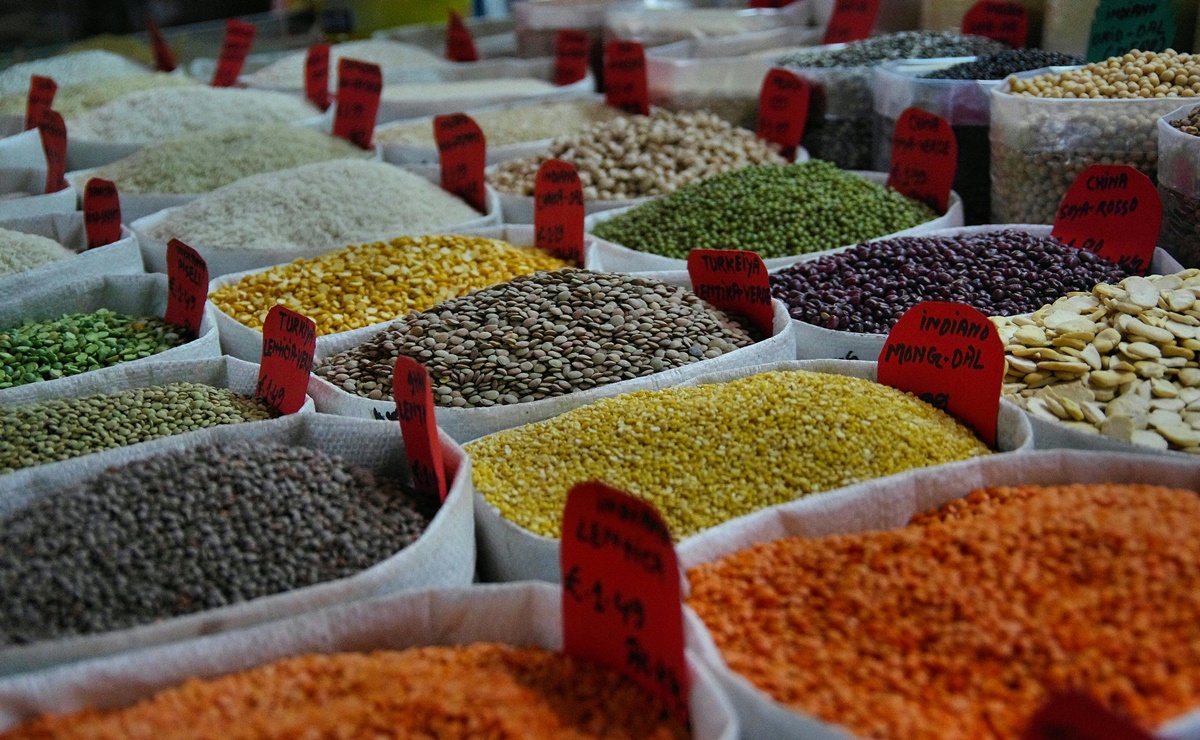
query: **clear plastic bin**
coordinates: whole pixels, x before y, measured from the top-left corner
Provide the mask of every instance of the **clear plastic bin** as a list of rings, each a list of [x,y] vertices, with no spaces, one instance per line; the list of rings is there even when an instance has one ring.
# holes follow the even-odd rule
[[[871,35],[881,35],[903,31],[917,30],[920,26],[921,0],[879,0],[879,10]],[[827,24],[836,0],[811,0],[813,23],[823,31]]]
[[[813,158],[831,161],[841,169],[868,170],[873,166],[872,147],[873,123],[872,86],[874,67],[866,66],[822,68],[816,67],[784,67],[809,81],[813,87],[808,120],[802,142]],[[819,47],[830,51],[845,47],[844,43]]]
[[[477,51],[482,59],[517,56],[516,34],[516,21],[511,18],[483,18],[473,17],[464,19],[465,26],[471,31]],[[417,45],[437,54],[443,54],[445,49],[446,23],[442,22],[390,28],[381,30],[371,35],[375,38]]]
[[[1170,121],[1186,117],[1190,111],[1200,105],[1199,100],[1172,111],[1158,120],[1157,127],[1159,163],[1158,176],[1158,187],[1163,207],[1163,221],[1158,244],[1186,267],[1200,267],[1200,137],[1186,133],[1170,125]]]
[[[931,30],[961,30],[964,15],[978,0],[921,0],[921,28]],[[1027,9],[1029,20],[1029,29],[1026,46],[1038,47],[1043,33],[1043,16],[1049,12],[1046,8],[1047,4],[1053,5],[1055,0],[1017,0]],[[1093,10],[1098,0],[1064,0],[1072,5],[1086,5],[1091,2]],[[1090,13],[1084,29],[1085,36],[1084,43],[1086,47],[1086,32],[1091,20]],[[1082,50],[1074,53],[1083,54]]]
[[[596,90],[603,91],[603,51],[604,15],[610,4],[602,0],[526,0],[512,4],[512,13],[516,20],[516,41],[518,57],[554,57],[557,31],[567,29],[579,30],[586,33],[590,41],[589,64],[596,81]]]
[[[1091,25],[1100,0],[1046,0],[1045,25],[1041,44],[1045,50],[1081,55],[1086,54]],[[1177,29],[1174,50],[1182,52],[1190,52],[1199,47],[1194,45],[1194,33],[1197,22],[1197,11],[1200,0],[1174,0],[1177,13]]]
[[[652,5],[642,2],[623,2],[609,7],[605,16],[605,27],[608,38],[638,41],[648,48],[685,40],[726,37],[749,33],[767,31],[789,26],[807,26],[811,15],[807,0],[796,0],[782,9],[747,9],[743,7],[716,7],[710,2],[677,0],[673,3]]]

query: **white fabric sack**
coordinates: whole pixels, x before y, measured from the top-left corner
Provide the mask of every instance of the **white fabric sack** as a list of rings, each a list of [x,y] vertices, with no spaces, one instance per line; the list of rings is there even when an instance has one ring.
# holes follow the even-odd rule
[[[885,343],[888,335],[858,333],[826,329],[796,319],[797,359],[840,359],[876,361]],[[950,228],[931,231],[921,235],[931,237],[947,237],[966,236],[1005,230],[1018,230],[1040,237],[1049,236],[1053,227],[1049,225],[1031,224],[1006,224]],[[1185,269],[1161,248],[1156,248],[1148,274],[1170,274]],[[847,247],[827,252],[822,255],[834,254],[854,247]]]
[[[718,357],[628,380],[541,400],[480,408],[438,407],[435,412],[439,427],[457,441],[463,444],[499,431],[547,419],[599,399],[636,391],[660,389],[677,385],[698,375],[724,369],[739,368],[790,359],[794,353],[794,340],[791,330],[791,321],[781,303],[773,301],[775,335],[753,345],[735,350]],[[348,392],[322,378],[316,376],[311,390],[319,412],[363,418],[395,418],[396,408],[393,400],[374,401]],[[370,337],[353,336],[348,332],[318,348],[317,361],[362,343]],[[677,274],[667,283],[691,288],[685,274]]]
[[[479,570],[483,579],[498,581],[539,580],[559,583],[559,539],[536,534],[507,519],[475,489],[472,481],[479,552]],[[680,387],[722,383],[767,372],[798,370],[842,375],[876,381],[876,363],[836,361],[783,361],[712,372],[692,377],[676,385]],[[1001,404],[996,448],[1002,453],[1031,449],[1033,435],[1028,422],[1020,411],[1010,404]],[[678,543],[682,553],[694,539],[707,536],[705,531]],[[730,521],[735,524],[779,507],[768,508]],[[832,492],[821,492],[803,497],[799,502],[826,498]],[[881,480],[894,480],[895,475]],[[728,522],[718,527],[732,526]]]
[[[352,576],[189,615],[164,619],[155,623],[93,635],[69,637],[22,646],[0,647],[0,674],[26,672],[60,664],[229,631],[343,603],[415,588],[467,585],[473,580],[475,561],[472,506],[469,492],[470,462],[460,448],[444,435],[440,437],[447,470],[448,496],[430,525],[417,541],[388,558]],[[408,481],[407,465],[399,424],[335,418],[318,414],[301,414],[263,422],[215,427],[15,472],[0,480],[0,516],[5,516],[34,499],[96,475],[108,467],[203,444],[238,440],[272,442],[306,447],[341,456],[349,462]]]
[[[48,214],[69,213],[77,209],[78,204],[75,192],[69,185],[58,191],[51,193],[44,193],[47,174],[45,164],[35,167],[20,167],[0,166],[0,219],[24,218]]]
[[[599,251],[598,262],[601,268],[609,271],[629,273],[686,269],[686,261],[635,250],[612,242],[603,242],[607,246]],[[947,212],[943,215],[913,227],[880,237],[880,239],[929,233],[936,230],[962,226],[964,217],[961,197],[952,190]],[[767,268],[772,270],[802,261],[814,260],[838,249],[831,249],[808,254],[764,259]],[[585,229],[589,234],[593,232],[596,225],[630,209],[623,208],[589,216],[585,220]],[[886,184],[888,173],[861,171],[851,171],[856,175],[880,185]]]
[[[25,292],[20,296],[0,303],[0,330],[16,326],[27,320],[47,320],[57,318],[67,313],[89,313],[104,308],[129,315],[163,317],[167,306],[167,275],[107,275]],[[216,324],[211,309],[206,307],[197,339],[151,356],[69,377],[39,381],[35,384],[49,388],[70,384],[77,377],[90,376],[98,380],[121,376],[128,367],[184,360],[204,359],[221,356]],[[20,392],[21,386],[0,390],[0,403],[4,403],[12,395]]]
[[[851,486],[830,494],[805,499],[768,509],[706,531],[681,544],[678,550],[681,566],[688,569],[756,545],[788,537],[814,538],[905,527],[914,515],[929,510],[981,488],[999,485],[1055,485],[1069,483],[1144,483],[1200,490],[1200,464],[1134,455],[1070,452],[1025,452],[1015,455],[1000,455],[923,469]],[[729,668],[699,617],[688,609],[685,617],[697,642],[689,643],[716,675],[737,708],[745,737],[750,740],[786,737],[799,737],[829,740],[853,737],[848,731],[781,705]],[[1159,737],[1200,739],[1200,711],[1193,711],[1160,727]]]
[[[305,654],[407,649],[412,647],[469,645],[479,641],[562,650],[561,590],[548,584],[526,583],[415,591],[346,604],[231,633],[198,638],[170,645],[0,681],[0,732],[43,713],[66,713],[89,707],[108,709],[126,706],[193,678],[210,678],[246,670],[268,663]],[[737,740],[738,722],[729,701],[702,663],[688,655],[691,696],[689,701],[692,735],[696,740]]]
[[[121,238],[117,241],[89,251],[88,247],[83,212],[69,212],[0,221],[0,228],[46,237],[77,253],[75,257],[43,265],[26,271],[0,276],[0,295],[10,298],[28,290],[36,290],[107,274],[139,274],[143,272],[142,257],[134,234],[126,226],[121,226]]]
[[[35,128],[27,131],[23,129],[23,115],[20,129],[12,135],[0,139],[0,164],[5,168],[40,168],[44,170],[47,165],[39,131]],[[42,188],[37,191],[41,192]]]

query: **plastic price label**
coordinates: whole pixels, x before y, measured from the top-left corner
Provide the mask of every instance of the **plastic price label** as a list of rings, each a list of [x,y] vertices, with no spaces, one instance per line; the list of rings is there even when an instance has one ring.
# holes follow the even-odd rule
[[[645,54],[642,44],[629,41],[610,41],[605,47],[604,58],[605,103],[632,114],[649,115],[649,103]]]
[[[393,380],[393,393],[414,487],[417,492],[438,497],[438,501],[445,501],[447,494],[447,486],[441,446],[438,436],[431,382],[427,369],[420,363],[406,356],[399,356],[395,362]]]
[[[225,37],[218,59],[217,66],[211,83],[212,87],[231,87],[235,85],[243,67],[247,55],[256,35],[256,29],[254,25],[229,18],[226,23]]]
[[[946,214],[957,165],[957,141],[953,130],[944,118],[911,106],[903,112],[897,122],[893,136],[891,162],[887,185],[910,198],[926,203],[939,214]]]
[[[306,57],[305,66],[305,91],[307,99],[322,111],[326,110],[330,107],[329,82],[329,66],[331,45],[327,43],[318,43],[309,47]]]
[[[989,447],[995,447],[1000,398],[1005,366],[1004,348],[998,333],[987,317],[973,307],[958,303],[925,301],[908,310],[893,328],[880,355],[878,365],[878,382],[915,395],[934,406],[950,414],[971,428]]]
[[[58,86],[52,78],[36,75],[31,75],[30,86],[28,92],[24,128],[27,131],[36,128],[41,120],[43,115],[52,108],[54,99]]]
[[[83,208],[88,249],[92,249],[110,244],[121,238],[121,213],[117,188],[113,182],[99,178],[90,178],[86,184],[83,200]]]
[[[1172,46],[1175,36],[1177,19],[1174,3],[1170,0],[1100,0],[1094,15],[1089,36],[1086,58],[1087,62],[1098,62],[1114,56],[1122,56],[1132,49],[1147,51],[1163,51]]]
[[[433,122],[435,139],[439,153],[441,178],[441,188],[461,198],[481,213],[486,213],[486,192],[484,174],[486,154],[486,140],[477,123],[463,112],[435,117]]]
[[[158,25],[151,16],[147,15],[144,19],[151,42],[157,70],[161,72],[172,72],[178,67],[173,53]]]
[[[48,110],[43,113],[37,127],[47,165],[47,172],[45,184],[45,193],[57,193],[68,186],[65,179],[67,147],[67,132],[63,117],[57,111]]]
[[[476,48],[472,34],[465,24],[461,15],[454,10],[450,10],[446,38],[446,58],[453,62],[477,62],[480,58]]]
[[[589,61],[590,39],[584,31],[571,29],[558,30],[555,39],[555,52],[554,85],[559,86],[569,85],[581,81],[586,77]]]
[[[584,263],[584,224],[585,210],[581,182],[574,166],[563,160],[549,159],[540,166],[535,183],[535,211],[534,215],[535,237],[535,246],[562,259],[573,261],[581,267]]]
[[[346,140],[365,150],[370,148],[383,86],[380,66],[350,59],[340,59],[338,65],[337,102],[332,135]]]
[[[1053,697],[1036,712],[1029,726],[1022,736],[1022,740],[1152,740],[1153,736],[1140,728],[1124,717],[1115,714],[1090,697],[1082,694],[1064,694]]]
[[[755,252],[743,250],[727,250],[695,249],[688,254],[687,264],[693,292],[702,299],[722,310],[739,314],[745,317],[766,337],[773,336],[773,308],[767,269],[761,257]]]
[[[879,0],[836,0],[830,19],[822,40],[822,44],[844,43],[868,38],[879,10]]]
[[[808,82],[794,73],[783,69],[773,68],[766,75],[760,92],[757,137],[779,145],[784,156],[793,161],[804,132],[812,90]]]
[[[206,262],[194,249],[177,239],[172,239],[167,247],[168,302],[163,322],[185,328],[192,336],[198,338],[207,297],[209,278]]]
[[[689,696],[688,672],[684,656],[684,640],[679,568],[671,536],[655,507],[616,489],[594,482],[576,485],[569,493],[564,512],[560,557],[562,588],[563,635],[564,653],[611,666],[663,700],[669,710],[686,722]]]
[[[1007,44],[1016,48],[1024,47],[1027,41],[1029,24],[1028,12],[1022,4],[1008,0],[979,0],[965,14],[962,27],[962,33],[987,37]]]
[[[1133,167],[1122,165],[1092,165],[1082,172],[1065,195],[1057,211],[1052,235],[1065,244],[1089,251],[1141,274],[1145,273],[1151,263],[1162,220],[1162,204],[1157,188],[1148,177]]]
[[[270,308],[264,325],[262,355],[255,396],[264,399],[282,414],[291,414],[299,410],[304,404],[316,346],[316,332],[314,322],[301,314],[277,305]]]

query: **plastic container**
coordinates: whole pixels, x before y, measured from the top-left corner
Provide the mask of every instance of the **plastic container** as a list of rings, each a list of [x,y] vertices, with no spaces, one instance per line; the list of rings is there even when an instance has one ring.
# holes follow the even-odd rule
[[[966,12],[975,4],[976,0],[920,0],[921,28],[929,30],[960,30]],[[1043,17],[1047,3],[1053,5],[1055,0],[1018,0],[1026,9],[1029,16],[1029,28],[1026,46],[1038,47],[1043,33]],[[1088,5],[1087,0],[1065,0],[1073,5]],[[1086,45],[1086,29],[1090,24],[1090,15],[1085,30],[1084,44]]]
[[[667,3],[623,2],[610,6],[605,15],[605,37],[640,42],[647,48],[684,40],[727,37],[749,33],[767,31],[790,26],[805,27],[811,15],[807,0],[797,0],[782,8],[747,9],[742,7],[729,7],[720,3],[691,0],[679,0]]]
[[[1045,24],[1042,39],[1042,47],[1047,50],[1082,55],[1086,54],[1092,22],[1100,0],[1045,0]],[[1174,0],[1177,14],[1177,30],[1173,49],[1182,52],[1190,52],[1199,47],[1193,45],[1193,33],[1196,28],[1198,0]]]
[[[511,18],[488,18],[472,17],[464,19],[464,24],[472,34],[476,49],[481,59],[517,56],[516,31],[516,21]],[[373,38],[388,40],[416,45],[438,54],[444,55],[447,25],[444,21],[383,29],[372,34]]]
[[[914,30],[920,28],[920,0],[879,0],[879,10],[871,33],[876,36],[903,31]],[[836,0],[810,0],[814,24],[823,31],[826,27]]]
[[[1158,188],[1163,208],[1163,221],[1158,243],[1185,267],[1200,267],[1200,137],[1186,133],[1170,125],[1170,121],[1183,118],[1198,105],[1193,103],[1177,109],[1159,119],[1157,124],[1159,164],[1158,175]]]
[[[555,42],[557,31],[567,29],[583,31],[588,37],[590,45],[589,64],[596,82],[596,90],[603,91],[603,51],[604,15],[610,3],[603,0],[525,0],[511,4],[511,10],[516,22],[516,38],[517,52],[519,57],[552,57],[555,52]]]
[[[802,142],[813,158],[831,161],[841,169],[868,170],[873,166],[872,146],[873,126],[872,82],[875,67],[871,66],[859,66],[822,68],[814,67],[784,67],[811,82],[813,89],[808,120]],[[844,44],[819,46],[819,48],[831,51],[842,48]]]

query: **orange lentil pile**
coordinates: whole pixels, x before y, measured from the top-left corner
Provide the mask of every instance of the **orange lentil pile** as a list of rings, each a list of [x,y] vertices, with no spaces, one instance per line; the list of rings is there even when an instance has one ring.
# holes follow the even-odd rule
[[[211,680],[191,680],[129,708],[110,711],[88,710],[60,717],[41,717],[0,736],[4,738],[135,738],[393,738],[426,737],[449,738],[686,738],[684,725],[668,717],[662,704],[620,675],[595,664],[536,647],[521,648],[479,642],[465,647],[432,647],[361,654],[306,655]]]
[[[708,626],[728,665],[778,701],[869,738],[1018,738],[1031,716],[1053,691],[1084,690],[1112,709],[1150,728],[1200,705],[1200,497],[1189,491],[1142,485],[1071,485],[1058,487],[1000,487],[985,489],[917,517],[904,529],[812,539],[790,538],[755,547],[690,570],[690,604]]]

